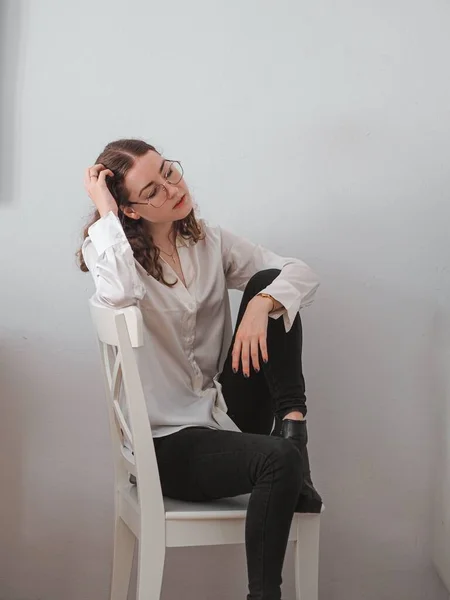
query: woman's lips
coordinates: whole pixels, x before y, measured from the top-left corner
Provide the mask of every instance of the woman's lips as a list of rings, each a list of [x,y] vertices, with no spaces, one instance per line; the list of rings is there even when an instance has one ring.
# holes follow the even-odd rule
[[[183,205],[186,197],[185,193],[180,200],[174,205],[173,210],[177,209],[178,208]]]

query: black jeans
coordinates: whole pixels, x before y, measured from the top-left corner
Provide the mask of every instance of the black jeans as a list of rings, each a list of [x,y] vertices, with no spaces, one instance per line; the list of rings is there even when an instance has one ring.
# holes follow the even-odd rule
[[[300,454],[289,440],[269,435],[275,414],[281,417],[293,410],[299,410],[306,415],[305,388],[301,365],[302,335],[300,316],[298,314],[289,333],[285,331],[282,317],[276,320],[269,318],[267,337],[269,360],[265,365],[262,360],[259,374],[252,370],[249,378],[245,378],[240,371],[234,375],[231,368],[232,342],[221,376],[224,396],[229,408],[229,415],[243,432],[236,432],[197,427],[186,428],[176,433],[154,440],[163,495],[189,501],[203,501],[251,493],[246,522],[246,547],[249,590],[248,600],[279,600],[281,596],[281,575],[291,522],[302,484]],[[279,270],[267,270],[258,273],[250,280],[245,290],[238,317],[236,330],[251,298],[268,285],[278,274]]]

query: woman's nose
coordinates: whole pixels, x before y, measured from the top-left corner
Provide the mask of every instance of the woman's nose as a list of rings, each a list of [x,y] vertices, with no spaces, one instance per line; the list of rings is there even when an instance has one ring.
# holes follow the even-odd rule
[[[173,198],[178,192],[178,186],[167,182],[166,181],[165,186],[166,190],[169,197],[169,198]]]

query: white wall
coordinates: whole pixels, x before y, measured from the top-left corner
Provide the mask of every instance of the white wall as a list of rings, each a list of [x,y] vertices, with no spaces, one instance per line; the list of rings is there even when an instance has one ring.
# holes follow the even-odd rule
[[[256,0],[143,2],[45,0],[22,4],[19,23],[20,59],[16,61],[19,98],[10,121],[16,131],[15,165],[10,175],[13,194],[0,200],[0,233],[2,241],[0,375],[3,413],[0,422],[0,600],[107,600],[111,548],[112,480],[106,416],[95,348],[86,303],[91,290],[91,278],[76,271],[73,255],[89,205],[81,186],[82,172],[106,142],[121,136],[143,136],[182,163],[203,215],[280,252],[305,258],[320,273],[323,285],[316,305],[304,313],[306,336],[305,360],[309,394],[311,450],[315,479],[327,502],[322,539],[321,598],[329,600],[443,600],[448,597],[431,567],[430,542],[433,469],[439,413],[436,324],[448,318],[448,265],[450,90],[448,73],[450,5],[442,0],[378,0],[305,2]],[[242,548],[169,552],[164,598],[244,598],[246,576]],[[292,597],[292,575],[286,568],[286,598]]]

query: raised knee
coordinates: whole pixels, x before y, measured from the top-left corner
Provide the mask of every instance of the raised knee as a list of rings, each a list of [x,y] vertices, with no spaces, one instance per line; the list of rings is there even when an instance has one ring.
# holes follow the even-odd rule
[[[262,290],[273,282],[275,278],[282,272],[278,269],[271,268],[273,269],[265,269],[258,272],[253,275],[248,282],[247,287],[250,287],[253,293],[255,294]]]

